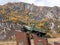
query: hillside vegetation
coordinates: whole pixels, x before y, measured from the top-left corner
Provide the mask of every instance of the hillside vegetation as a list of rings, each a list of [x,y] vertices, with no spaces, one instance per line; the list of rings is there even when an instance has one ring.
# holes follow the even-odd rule
[[[5,30],[11,30],[11,29],[20,30],[20,27],[19,26],[20,26],[20,24],[27,25],[27,26],[30,26],[33,27],[35,30],[38,30],[43,32],[48,32],[49,33],[50,32],[50,33],[60,33],[60,7],[55,6],[55,7],[43,7],[43,6],[40,6],[40,7],[36,6],[34,4],[28,4],[28,3],[18,2],[18,3],[7,3],[7,4],[0,6],[0,30],[4,30],[5,29]],[[5,29],[5,27],[8,27]],[[13,25],[13,26],[12,25]],[[12,27],[12,28],[11,28]],[[7,29],[8,28],[8,29]]]

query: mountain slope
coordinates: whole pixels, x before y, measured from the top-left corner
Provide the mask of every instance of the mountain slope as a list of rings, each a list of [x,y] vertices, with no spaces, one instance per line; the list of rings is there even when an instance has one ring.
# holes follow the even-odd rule
[[[35,28],[40,31],[45,32],[58,33],[60,33],[60,7],[55,7],[57,6],[53,7],[44,7],[40,6],[40,7],[33,5],[35,4],[31,4],[20,2],[16,2],[18,3],[10,3],[0,6],[0,29],[2,33],[0,35],[4,32],[6,31],[7,33],[9,29],[13,34],[14,31],[12,30],[20,30],[21,28],[19,27],[23,27],[19,24],[24,24],[32,27]]]

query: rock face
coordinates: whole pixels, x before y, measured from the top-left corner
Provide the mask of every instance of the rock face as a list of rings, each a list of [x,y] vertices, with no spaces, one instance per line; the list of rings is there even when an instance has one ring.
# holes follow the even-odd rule
[[[12,34],[10,36],[13,34],[14,30],[20,30],[21,28],[20,27],[23,27],[19,23],[15,24],[14,23],[11,23],[11,21],[13,20],[13,22],[15,22],[14,20],[16,20],[17,23],[19,19],[19,21],[26,22],[27,23],[30,22],[34,20],[35,22],[34,22],[36,24],[36,22],[41,21],[42,19],[44,19],[44,18],[48,18],[48,21],[47,21],[48,25],[47,26],[45,25],[48,28],[51,30],[52,27],[54,31],[56,31],[56,32],[60,32],[60,7],[55,6],[55,7],[42,7],[42,6],[39,7],[34,5],[34,4],[28,4],[28,3],[18,2],[18,3],[10,3],[0,6],[0,40],[2,38],[2,40],[4,40],[4,38],[6,39],[6,38],[8,38],[8,36],[5,36],[8,35],[8,33],[12,32]],[[20,17],[21,15],[22,17]],[[26,21],[25,19],[27,19]],[[4,22],[5,20],[6,22]],[[51,23],[53,23],[52,25]],[[4,29],[6,30],[4,31]],[[2,36],[2,34],[4,35]],[[4,37],[3,39],[2,37]],[[27,17],[27,18],[24,18]],[[7,21],[7,20],[9,20]],[[48,26],[50,26],[48,27]],[[9,32],[7,33],[7,32]],[[10,22],[9,21],[10,21]],[[54,27],[53,27],[54,26]]]
[[[4,10],[6,13],[10,13],[11,11],[16,12],[17,10],[18,14],[16,15],[24,15],[22,14],[24,11],[28,11],[28,16],[29,14],[31,18],[35,19],[39,20],[38,19],[41,20],[40,19],[46,16],[50,18],[56,17],[57,19],[58,15],[59,10],[60,12],[59,7],[54,6],[56,7],[38,7],[32,4],[29,4],[21,2],[19,3],[9,3],[5,5],[1,6],[0,5],[0,10],[6,9]],[[0,15],[1,17],[2,18],[4,17],[2,16],[1,15],[2,15],[4,14],[0,14]],[[4,13],[5,16],[7,14]],[[37,19],[37,16],[39,18]],[[2,11],[1,10],[1,12],[2,12]],[[27,14],[26,13],[26,15],[27,15]]]

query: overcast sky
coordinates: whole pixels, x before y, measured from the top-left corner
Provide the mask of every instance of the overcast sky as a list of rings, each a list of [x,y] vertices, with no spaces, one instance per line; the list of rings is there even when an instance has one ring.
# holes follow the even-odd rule
[[[60,0],[0,0],[0,5],[3,5],[9,2],[22,2],[31,3],[32,5],[32,3],[38,6],[59,6],[60,8]]]

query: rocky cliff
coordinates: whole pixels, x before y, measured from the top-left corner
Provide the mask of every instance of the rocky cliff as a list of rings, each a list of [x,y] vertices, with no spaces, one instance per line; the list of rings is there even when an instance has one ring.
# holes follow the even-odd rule
[[[8,3],[4,5],[0,6],[0,39],[5,39],[6,38],[6,34],[5,36],[6,33],[6,32],[10,33],[11,31],[13,35],[13,30],[20,30],[21,28],[20,29],[21,25],[19,24],[25,24],[29,26],[34,26],[33,27],[38,29],[36,30],[47,32],[49,31],[53,33],[60,33],[60,7],[54,6],[56,7],[47,7],[43,6],[45,7],[39,6],[40,7],[33,5],[35,4],[31,4],[20,2],[16,3]],[[2,38],[4,35],[5,37],[5,38]],[[33,24],[34,24],[35,25],[33,25]],[[16,25],[17,25],[17,26],[16,27]],[[8,34],[7,33],[7,35],[8,35]],[[2,35],[3,35],[3,36],[2,37]]]

